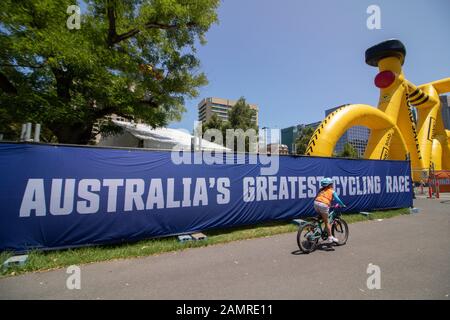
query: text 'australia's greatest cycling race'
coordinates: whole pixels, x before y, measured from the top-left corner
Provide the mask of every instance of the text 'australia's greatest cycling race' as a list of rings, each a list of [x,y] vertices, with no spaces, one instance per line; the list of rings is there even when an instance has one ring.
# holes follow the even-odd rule
[[[182,208],[205,206],[209,204],[227,205],[233,197],[240,196],[244,202],[304,199],[314,198],[320,188],[319,183],[323,176],[251,176],[243,178],[239,181],[231,181],[229,177],[207,178],[202,177],[194,178],[186,177],[182,178],[118,179],[43,179],[35,178],[27,180],[21,200],[19,217],[55,215],[67,215],[72,213],[85,214],[124,212],[137,211],[154,211],[159,209]],[[336,192],[341,196],[361,196],[373,194],[405,192],[411,192],[410,186],[411,182],[409,176],[334,176],[333,179]]]

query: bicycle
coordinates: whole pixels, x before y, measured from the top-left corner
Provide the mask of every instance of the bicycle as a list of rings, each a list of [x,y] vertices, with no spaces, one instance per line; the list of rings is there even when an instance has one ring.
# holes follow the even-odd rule
[[[379,71],[374,80],[375,86],[380,89],[378,108],[363,104],[352,104],[340,107],[325,118],[313,134],[306,151],[305,155],[330,157],[338,140],[352,126],[364,126],[370,129],[370,134],[364,156],[365,159],[398,160],[410,160],[412,169],[416,168],[420,170],[413,171],[413,181],[419,181],[423,178],[421,172],[426,173],[430,165],[434,165],[435,170],[450,170],[450,130],[445,129],[442,118],[439,94],[450,92],[450,77],[440,80],[417,86],[408,81],[404,76],[402,69],[406,54],[405,46],[398,40],[392,39],[380,43],[366,50],[365,55],[365,60],[368,65],[378,67]],[[417,118],[412,109],[417,112]]]
[[[323,220],[319,217],[314,217],[300,225],[297,235],[297,243],[301,251],[307,254],[315,250],[320,239],[327,240],[328,236],[327,230],[323,227]],[[329,222],[331,226],[332,235],[339,240],[336,244],[337,246],[345,245],[348,239],[349,233],[348,224],[341,217],[340,205],[335,205],[329,215]]]

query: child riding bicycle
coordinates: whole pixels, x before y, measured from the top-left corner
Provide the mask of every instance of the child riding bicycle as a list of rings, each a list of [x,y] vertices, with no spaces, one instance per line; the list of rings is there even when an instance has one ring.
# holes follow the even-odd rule
[[[320,181],[321,188],[315,198],[314,203],[314,208],[317,213],[321,216],[325,224],[326,229],[328,232],[328,243],[338,242],[338,239],[332,236],[331,227],[328,220],[329,211],[332,201],[334,200],[339,203],[342,207],[346,207],[333,189],[333,180],[330,178],[325,178]]]

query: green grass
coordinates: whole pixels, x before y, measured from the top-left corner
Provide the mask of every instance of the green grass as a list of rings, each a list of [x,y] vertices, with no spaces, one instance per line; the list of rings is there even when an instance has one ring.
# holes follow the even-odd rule
[[[0,276],[12,276],[28,272],[37,271],[41,271],[65,267],[72,265],[78,265],[102,261],[146,256],[191,248],[207,246],[239,240],[270,236],[278,234],[297,231],[298,227],[290,222],[274,222],[256,226],[232,228],[221,230],[212,230],[207,232],[208,237],[207,240],[195,241],[191,241],[180,243],[176,237],[172,237],[149,240],[145,240],[129,244],[109,245],[46,252],[38,251],[29,252],[27,263],[21,267],[16,266],[5,269],[1,269]],[[379,219],[384,219],[403,214],[409,214],[409,208],[394,210],[373,212],[369,217],[359,214],[348,214],[344,215],[344,219],[349,223]],[[0,265],[13,254],[3,251],[0,255]]]

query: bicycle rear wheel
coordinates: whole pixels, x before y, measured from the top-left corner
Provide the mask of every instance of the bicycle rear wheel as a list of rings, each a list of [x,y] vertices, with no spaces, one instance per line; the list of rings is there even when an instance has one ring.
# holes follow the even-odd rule
[[[315,226],[310,224],[307,224],[300,227],[297,234],[297,243],[301,251],[305,253],[309,253],[315,250],[316,247],[318,242],[318,238],[314,237],[314,234]]]
[[[342,245],[346,244],[349,235],[349,231],[347,223],[344,220],[340,219],[336,219],[332,226],[332,234],[334,237],[338,239],[338,241],[337,245]]]

